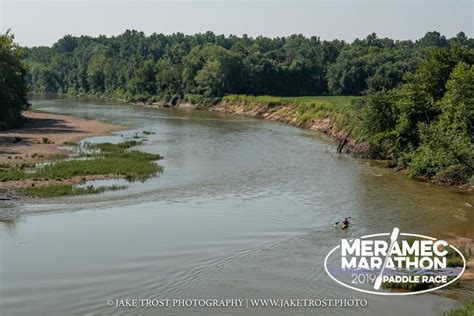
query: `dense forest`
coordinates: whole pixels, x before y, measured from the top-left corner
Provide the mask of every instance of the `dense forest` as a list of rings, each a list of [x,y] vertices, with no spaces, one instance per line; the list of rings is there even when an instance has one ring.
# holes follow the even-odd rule
[[[404,74],[415,70],[419,62],[431,48],[463,46],[474,48],[474,40],[460,32],[455,38],[448,39],[436,32],[430,32],[417,41],[397,41],[372,34],[363,39],[348,43],[339,40],[323,41],[316,37],[307,38],[301,35],[273,38],[260,37],[256,38],[218,35],[211,32],[193,35],[175,34],[170,35],[154,34],[147,36],[142,32],[127,31],[121,35],[113,37],[65,36],[51,47],[36,47],[27,50],[26,59],[30,67],[29,83],[34,91],[102,95],[133,101],[175,100],[186,99],[193,101],[210,101],[228,94],[274,95],[279,96],[323,95],[361,95],[371,88],[394,88],[402,83]]]
[[[425,56],[414,73],[407,73],[404,77],[404,83],[393,89],[369,89],[367,96],[361,99],[361,106],[358,119],[359,139],[370,143],[370,154],[372,158],[388,159],[396,166],[409,168],[409,174],[414,177],[428,179],[434,182],[444,184],[463,184],[472,181],[474,168],[474,49],[466,47],[459,46],[450,48],[434,48]]]
[[[28,105],[27,100],[27,86],[24,79],[28,70],[22,60],[22,51],[13,41],[13,37],[8,34],[0,35],[0,130],[19,126],[23,120],[20,112]]]
[[[113,37],[65,36],[51,47],[37,47],[25,49],[25,60],[29,67],[26,79],[32,91],[82,95],[94,95],[134,101],[164,101],[174,104],[181,100],[208,105],[216,104],[227,95],[319,96],[340,95],[363,96],[349,107],[332,107],[351,119],[342,121],[340,128],[350,130],[352,139],[361,144],[369,144],[363,155],[371,158],[386,159],[394,167],[407,168],[411,176],[449,185],[472,182],[474,170],[474,40],[461,32],[449,39],[436,32],[429,32],[417,41],[401,41],[377,37],[375,33],[349,43],[339,40],[323,41],[316,37],[297,35],[276,38],[216,35],[211,32],[193,35],[175,34],[170,35],[154,34],[147,36],[142,32],[127,31],[121,35]],[[310,120],[320,115],[321,105],[306,98],[295,100],[299,117]],[[11,40],[8,36],[3,44],[12,53]],[[15,104],[24,104],[25,100],[21,97]],[[15,73],[24,74],[24,69],[18,64],[20,71]]]

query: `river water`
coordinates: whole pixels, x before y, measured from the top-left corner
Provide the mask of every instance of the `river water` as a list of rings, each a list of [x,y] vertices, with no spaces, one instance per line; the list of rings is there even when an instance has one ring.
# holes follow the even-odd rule
[[[326,255],[341,239],[391,231],[394,225],[404,231],[439,237],[445,232],[467,229],[474,219],[472,196],[408,179],[404,175],[369,165],[366,161],[336,155],[333,144],[319,134],[271,122],[199,110],[153,109],[117,104],[109,101],[60,99],[39,99],[33,101],[34,107],[42,110],[99,119],[125,125],[130,129],[108,136],[91,138],[92,142],[121,142],[145,131],[153,132],[138,149],[161,154],[164,171],[161,176],[142,182],[132,183],[127,189],[97,195],[16,202],[0,202],[0,217],[11,220],[0,223],[1,252],[0,257],[0,315],[32,315],[181,314],[186,313],[215,314],[251,314],[390,315],[439,315],[457,303],[450,291],[406,297],[378,296],[356,292],[338,285],[325,274],[323,263]],[[123,298],[316,298],[364,298],[368,304],[365,308],[244,308],[210,309],[191,308],[175,309],[109,307],[106,301]],[[353,225],[346,231],[335,231],[333,223],[351,215]]]

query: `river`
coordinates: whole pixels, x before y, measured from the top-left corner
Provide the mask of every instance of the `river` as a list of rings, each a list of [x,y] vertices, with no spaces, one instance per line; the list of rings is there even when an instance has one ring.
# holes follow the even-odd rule
[[[473,197],[452,190],[414,181],[397,172],[372,166],[366,161],[336,155],[334,145],[320,134],[272,122],[206,111],[162,108],[156,109],[137,107],[107,101],[79,99],[34,99],[33,106],[41,110],[103,120],[126,125],[130,129],[108,136],[91,138],[91,142],[121,142],[145,131],[152,132],[138,149],[163,155],[164,174],[146,181],[133,183],[125,190],[87,196],[11,202],[0,202],[0,216],[12,221],[0,223],[1,260],[0,265],[0,315],[82,315],[182,313],[219,314],[268,314],[375,315],[440,315],[455,304],[452,291],[406,297],[378,296],[356,292],[338,285],[326,275],[323,264],[326,255],[341,239],[389,231],[395,226],[404,231],[440,237],[442,232],[466,230],[474,219],[474,212],[466,203],[474,204]],[[107,300],[119,298],[365,298],[369,304],[363,308],[300,308],[292,309],[258,308],[200,309],[114,308],[107,305]],[[346,231],[334,230],[333,223],[351,215],[353,225]]]

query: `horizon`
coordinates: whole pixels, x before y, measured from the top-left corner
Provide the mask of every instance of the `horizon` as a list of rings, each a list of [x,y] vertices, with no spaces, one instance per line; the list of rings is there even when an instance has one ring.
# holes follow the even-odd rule
[[[460,32],[464,32],[468,38],[473,38],[473,5],[470,1],[460,0],[453,3],[446,1],[405,1],[394,3],[383,0],[367,0],[358,3],[348,0],[331,2],[323,1],[300,1],[292,3],[286,0],[276,2],[262,1],[251,2],[223,1],[142,1],[138,2],[122,1],[79,2],[66,0],[46,1],[19,1],[5,0],[0,2],[0,29],[3,34],[10,29],[18,44],[25,47],[44,46],[51,46],[65,35],[97,37],[103,35],[108,37],[121,35],[127,30],[136,30],[148,36],[154,33],[168,35],[179,33],[193,35],[210,31],[217,35],[233,35],[241,37],[245,34],[253,38],[260,36],[272,38],[301,34],[307,37],[317,36],[322,40],[341,40],[350,43],[357,39],[362,39],[375,32],[379,38],[388,38],[401,41],[421,39],[427,32],[436,31],[448,38],[454,37]],[[107,23],[103,23],[106,17]]]
[[[190,34],[179,32],[165,34],[156,32],[148,34],[142,31],[134,29],[127,29],[120,33],[110,35],[100,34],[92,36],[87,34],[74,35],[67,33],[60,37],[50,45],[27,46],[19,45],[26,48],[45,47],[50,47],[50,48],[60,40],[67,36],[71,36],[77,38],[85,37],[96,38],[103,36],[107,38],[119,37],[123,35],[128,31],[135,32],[144,33],[145,37],[149,37],[155,34],[157,35],[172,36],[176,34],[182,34],[185,36],[194,36],[210,32],[216,36],[223,36],[228,39],[231,36],[235,36],[239,38],[246,36],[250,39],[254,40],[260,37],[272,39],[283,38],[289,38],[296,35],[297,36],[301,35],[307,38],[316,37],[323,41],[336,41],[338,40],[351,45],[354,41],[367,39],[366,38],[374,33],[379,39],[388,39],[397,42],[411,41],[411,42],[415,43],[423,38],[427,33],[438,33],[443,36],[448,40],[451,38],[455,38],[459,33],[464,33],[468,39],[474,38],[467,35],[465,31],[461,30],[452,36],[448,36],[436,30],[430,30],[418,38],[412,39],[400,39],[380,36],[375,31],[364,36],[348,41],[337,38],[327,39],[323,39],[316,35],[306,35],[299,33],[290,34],[282,36],[263,36],[265,35],[250,36],[247,34],[238,35],[234,34],[222,34],[216,33],[211,30],[207,31]],[[15,33],[10,29],[8,29],[9,34],[13,35],[15,42],[18,43]]]

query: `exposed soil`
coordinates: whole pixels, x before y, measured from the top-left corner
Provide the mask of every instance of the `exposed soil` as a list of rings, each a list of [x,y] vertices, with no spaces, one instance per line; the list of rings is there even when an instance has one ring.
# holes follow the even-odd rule
[[[25,125],[21,128],[3,131],[0,131],[0,165],[15,165],[23,163],[35,163],[49,160],[58,156],[63,156],[69,153],[62,147],[65,142],[76,142],[82,139],[94,136],[107,135],[124,127],[108,123],[98,120],[88,120],[72,116],[38,112],[24,111],[23,115],[27,120]]]
[[[76,142],[85,138],[94,136],[107,135],[114,131],[123,129],[125,127],[108,123],[98,120],[89,120],[67,115],[63,115],[41,112],[34,112],[26,111],[22,114],[27,120],[25,124],[22,128],[3,131],[0,131],[0,165],[7,166],[17,166],[23,164],[32,164],[51,161],[60,158],[70,157],[74,154],[64,148],[64,143],[71,142]],[[111,178],[111,176],[87,176],[85,177],[75,177],[65,180],[56,180],[52,179],[44,180],[38,180],[30,179],[18,181],[10,181],[0,182],[0,197],[8,199],[17,197],[15,190],[33,186],[43,186],[55,184],[75,184],[94,179],[98,179]]]

